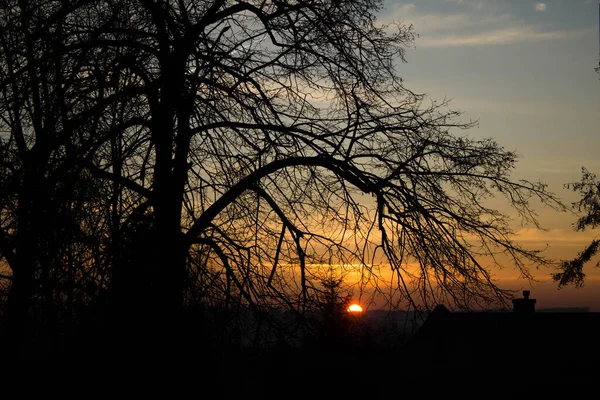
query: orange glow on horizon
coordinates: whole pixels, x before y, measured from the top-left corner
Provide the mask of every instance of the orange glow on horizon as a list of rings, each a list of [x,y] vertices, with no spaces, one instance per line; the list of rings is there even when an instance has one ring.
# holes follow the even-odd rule
[[[361,306],[357,304],[352,304],[348,307],[347,311],[351,313],[359,313],[363,312],[363,310]]]

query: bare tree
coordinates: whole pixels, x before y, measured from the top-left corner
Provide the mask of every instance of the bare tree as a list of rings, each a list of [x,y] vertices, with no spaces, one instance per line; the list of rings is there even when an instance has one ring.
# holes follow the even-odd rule
[[[476,141],[450,131],[472,126],[455,121],[457,114],[406,89],[394,68],[413,38],[410,28],[399,26],[392,36],[374,23],[375,3],[358,2],[164,2],[140,1],[134,14],[125,4],[120,7],[119,22],[94,43],[102,49],[118,48],[126,54],[113,74],[128,70],[138,78],[124,87],[139,89],[140,112],[122,125],[147,133],[138,144],[148,150],[144,158],[137,154],[123,161],[138,171],[123,179],[148,207],[153,225],[145,246],[152,255],[145,268],[155,305],[169,315],[182,304],[187,267],[211,271],[216,288],[232,287],[247,305],[278,304],[302,309],[316,288],[310,266],[324,263],[355,264],[361,267],[364,281],[375,279],[372,266],[376,260],[390,267],[398,280],[401,296],[416,308],[447,300],[460,307],[505,300],[508,294],[494,285],[488,268],[480,263],[478,255],[507,253],[524,276],[529,274],[523,260],[544,263],[538,253],[522,249],[511,240],[510,218],[485,206],[485,198],[497,191],[526,221],[536,221],[528,200],[533,197],[560,208],[541,183],[513,182],[508,178],[517,156],[490,140]],[[188,263],[191,250],[203,255],[201,264]]]
[[[200,302],[262,310],[284,307],[301,315],[309,310],[320,290],[322,265],[337,265],[355,277],[357,290],[371,286],[390,303],[425,310],[440,302],[461,308],[505,303],[512,293],[498,287],[491,276],[494,265],[482,264],[481,256],[507,255],[513,267],[529,278],[529,266],[547,262],[538,252],[522,248],[512,240],[512,218],[486,205],[488,197],[502,195],[524,221],[537,223],[530,199],[558,208],[562,207],[542,183],[510,180],[517,156],[491,140],[475,140],[455,132],[474,125],[458,121],[459,114],[406,89],[397,68],[414,36],[410,26],[379,27],[374,16],[382,3],[360,0],[196,1],[111,0],[62,11],[77,21],[70,25],[72,41],[58,47],[66,57],[85,54],[73,100],[82,107],[69,120],[75,132],[89,136],[87,152],[79,152],[75,165],[105,185],[110,222],[113,298],[116,310],[135,310],[140,316],[139,326],[155,339],[165,337],[166,347],[175,346],[179,313],[184,302]],[[391,277],[394,292],[387,291],[385,276]],[[28,95],[38,89],[26,87]]]
[[[37,319],[57,334],[59,319],[73,320],[75,302],[81,304],[94,299],[106,282],[104,271],[92,269],[102,263],[103,241],[103,219],[97,211],[99,202],[105,203],[102,185],[84,167],[97,151],[93,133],[98,122],[97,102],[86,101],[93,50],[80,44],[86,41],[77,27],[85,21],[85,2],[48,2],[8,1],[3,3],[0,12],[1,35],[0,112],[0,150],[2,154],[0,209],[0,257],[9,271],[1,276],[10,282],[10,291],[4,313],[9,341],[15,345],[9,347],[17,358],[27,334],[26,326],[31,323],[31,314],[37,314]]]

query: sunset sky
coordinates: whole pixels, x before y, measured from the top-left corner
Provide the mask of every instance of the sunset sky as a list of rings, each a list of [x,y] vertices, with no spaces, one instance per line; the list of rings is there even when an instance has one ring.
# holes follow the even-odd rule
[[[466,133],[475,138],[493,138],[507,149],[516,151],[522,156],[512,176],[516,179],[542,180],[548,184],[550,190],[568,204],[577,199],[576,195],[564,188],[564,184],[579,180],[582,166],[600,175],[600,76],[594,69],[599,63],[599,1],[573,0],[558,0],[539,2],[524,0],[387,0],[379,18],[382,23],[398,21],[413,25],[418,36],[414,47],[406,52],[407,63],[399,65],[399,71],[409,89],[426,94],[436,100],[451,98],[451,108],[463,111],[463,120],[479,120],[479,126]],[[573,232],[572,225],[577,216],[540,207],[538,211],[543,231],[531,226],[515,226],[522,244],[539,248],[548,244],[547,256],[561,259],[572,258],[600,231]],[[557,307],[589,307],[594,311],[600,311],[600,269],[592,267],[595,261],[586,270],[588,278],[586,286],[580,289],[567,288],[559,291],[549,277],[549,270],[534,270],[534,277],[540,281],[531,288],[526,282],[515,280],[513,271],[503,270],[497,273],[511,289],[531,289],[538,308]]]

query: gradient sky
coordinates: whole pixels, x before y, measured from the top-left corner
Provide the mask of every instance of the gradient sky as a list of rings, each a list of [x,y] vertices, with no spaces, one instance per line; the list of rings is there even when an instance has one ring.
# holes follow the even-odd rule
[[[600,74],[594,72],[600,58],[599,1],[573,0],[559,0],[540,2],[521,0],[386,0],[378,21],[384,23],[394,21],[412,24],[419,37],[406,55],[407,63],[397,66],[409,90],[427,94],[435,100],[452,99],[451,108],[463,111],[462,120],[479,120],[479,125],[466,133],[475,138],[493,138],[508,150],[513,150],[522,156],[512,176],[516,179],[540,180],[549,184],[549,189],[567,204],[577,199],[576,195],[564,188],[564,184],[579,180],[582,166],[600,175]],[[547,256],[564,260],[574,257],[600,230],[577,233],[571,228],[577,216],[539,207],[540,222],[545,231],[532,227],[515,225],[520,243],[538,248],[548,244]],[[498,275],[512,289],[531,289],[539,308],[554,307],[589,307],[594,311],[600,311],[600,269],[592,267],[596,260],[585,269],[588,277],[586,286],[580,289],[568,288],[559,291],[549,277],[550,270],[534,270],[534,277],[540,281],[531,287],[525,282],[516,280],[512,271],[499,271]]]

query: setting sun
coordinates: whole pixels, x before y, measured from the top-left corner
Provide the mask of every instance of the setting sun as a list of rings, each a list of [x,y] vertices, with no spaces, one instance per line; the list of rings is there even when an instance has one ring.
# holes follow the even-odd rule
[[[359,313],[363,312],[363,310],[361,306],[357,304],[352,304],[348,307],[347,311],[351,313]]]

